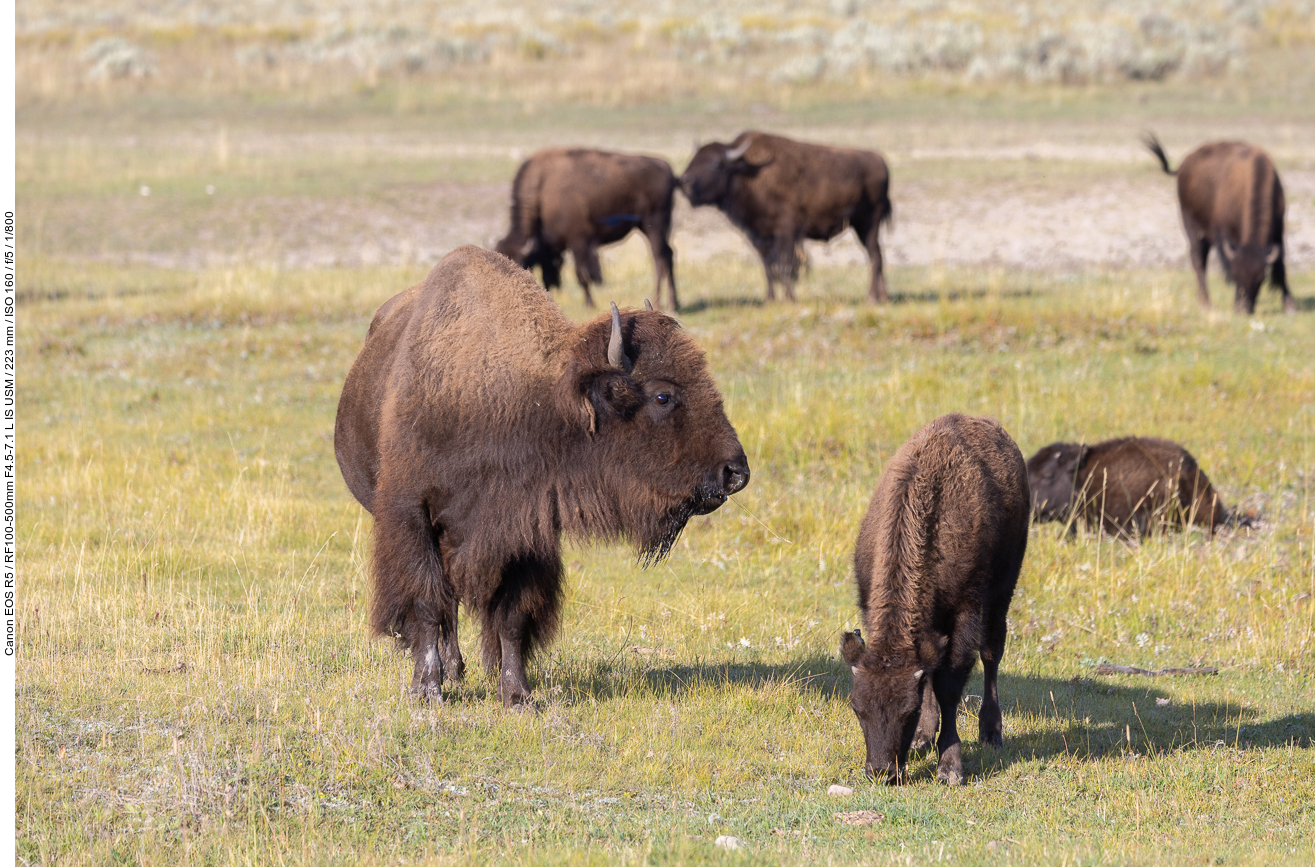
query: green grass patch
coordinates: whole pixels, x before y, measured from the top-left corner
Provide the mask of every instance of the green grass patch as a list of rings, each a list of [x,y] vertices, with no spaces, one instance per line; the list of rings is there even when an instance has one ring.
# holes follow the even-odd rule
[[[480,670],[440,708],[404,696],[409,660],[366,632],[370,519],[349,496],[332,457],[335,398],[375,306],[421,277],[423,269],[281,271],[247,268],[174,271],[28,260],[19,314],[21,574],[17,749],[19,856],[44,863],[819,863],[1305,863],[1315,856],[1315,656],[1315,382],[1312,317],[1283,317],[1268,294],[1256,319],[1199,312],[1186,270],[1049,275],[990,269],[892,268],[893,305],[862,304],[862,268],[814,268],[794,305],[760,303],[762,272],[751,262],[719,258],[682,265],[683,323],[706,350],[754,470],[752,484],[717,513],[693,521],[668,562],[643,571],[623,548],[569,548],[563,633],[530,670],[540,713],[507,715]],[[1138,546],[1037,526],[1014,603],[1000,686],[1005,715],[1004,751],[965,748],[969,786],[954,792],[932,783],[933,758],[916,757],[911,785],[886,789],[862,780],[862,738],[848,703],[849,675],[835,653],[841,629],[858,619],[848,561],[858,525],[885,460],[922,423],[949,410],[995,416],[1028,453],[1051,440],[1155,433],[1184,443],[1225,498],[1264,517],[1255,533],[1157,536]],[[639,307],[651,280],[646,252],[630,245],[608,259],[606,299]],[[1097,677],[1100,661],[1147,667],[1218,665],[1214,678]],[[864,808],[884,814],[876,826],[846,827],[834,814]],[[571,317],[587,316],[571,286],[558,297]],[[972,731],[980,677],[961,711]],[[826,797],[833,781],[857,788],[845,801]],[[719,834],[743,840],[740,853],[715,848]],[[477,624],[463,620],[463,639],[473,659]]]

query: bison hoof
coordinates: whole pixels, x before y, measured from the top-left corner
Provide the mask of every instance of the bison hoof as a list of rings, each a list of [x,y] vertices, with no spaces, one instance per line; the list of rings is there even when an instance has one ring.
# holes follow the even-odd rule
[[[938,769],[937,780],[949,786],[959,786],[963,785],[963,777],[960,769],[950,768],[943,768]]]
[[[920,752],[926,750],[932,743],[932,736],[918,732],[911,743],[910,750]]]
[[[427,685],[423,686],[413,687],[408,690],[409,694],[416,697],[421,700],[436,705],[443,705],[445,702],[440,689],[437,685]]]
[[[998,749],[1002,748],[1003,742],[1001,733],[997,731],[982,731],[979,736],[980,743]]]

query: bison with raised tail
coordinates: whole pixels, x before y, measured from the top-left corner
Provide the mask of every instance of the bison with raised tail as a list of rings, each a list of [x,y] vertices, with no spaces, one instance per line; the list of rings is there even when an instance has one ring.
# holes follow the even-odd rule
[[[889,174],[884,158],[874,152],[804,143],[756,131],[743,132],[731,144],[711,143],[699,148],[679,182],[693,206],[714,205],[745,233],[764,263],[767,279],[766,299],[774,300],[776,285],[781,284],[787,298],[793,301],[804,239],[828,241],[851,226],[871,261],[870,301],[888,301],[879,236],[880,227],[893,214],[888,196]]]
[[[603,282],[598,247],[623,240],[635,228],[643,232],[650,246],[656,272],[654,303],[663,308],[663,283],[668,286],[671,310],[678,310],[674,273],[674,254],[669,242],[674,194],[677,184],[670,165],[660,158],[581,149],[551,149],[537,152],[522,164],[513,182],[510,223],[507,235],[497,243],[496,250],[529,270],[539,266],[547,290],[560,286],[564,251],[570,250],[587,307],[594,306],[590,285]]]
[[[1209,532],[1231,520],[1224,505],[1192,455],[1178,443],[1152,437],[1124,437],[1093,444],[1056,442],[1039,449],[1027,462],[1034,517],[1038,522],[1069,521],[1078,516],[1088,528],[1127,538],[1144,537],[1160,527],[1196,524]]]
[[[1282,293],[1285,312],[1295,313],[1297,307],[1287,285],[1283,244],[1285,198],[1278,174],[1269,156],[1257,146],[1241,142],[1214,142],[1202,146],[1185,157],[1176,172],[1170,169],[1168,158],[1156,137],[1148,133],[1143,141],[1169,175],[1176,174],[1181,217],[1189,243],[1189,256],[1198,281],[1198,299],[1203,306],[1210,307],[1206,278],[1207,257],[1212,246],[1216,248],[1227,277],[1235,286],[1235,310],[1251,315],[1268,268],[1271,285]]]
[[[562,592],[561,534],[582,540],[629,539],[648,563],[665,557],[690,517],[712,512],[749,482],[749,466],[700,350],[672,318],[655,311],[613,312],[580,325],[571,323],[525,271],[498,254],[467,246],[446,256],[422,283],[392,298],[379,309],[344,385],[336,419],[335,452],[352,495],[375,517],[371,626],[375,632],[399,636],[414,658],[413,690],[438,699],[443,679],[459,680],[464,668],[457,638],[458,602],[483,620],[481,652],[506,707],[517,707],[530,701],[524,661],[557,629]]]
[[[843,635],[841,651],[853,674],[851,704],[860,721],[866,745],[866,774],[893,783],[902,779],[911,747],[928,744],[940,725],[938,779],[952,786],[963,782],[963,772],[955,712],[980,650],[984,673],[983,698],[979,716],[979,741],[997,747],[1002,744],[1002,720],[996,678],[1006,642],[1006,618],[1027,545],[1029,500],[1027,471],[1017,445],[994,420],[951,414],[927,424],[896,452],[882,475],[861,527],[853,559],[866,645],[858,630]]]

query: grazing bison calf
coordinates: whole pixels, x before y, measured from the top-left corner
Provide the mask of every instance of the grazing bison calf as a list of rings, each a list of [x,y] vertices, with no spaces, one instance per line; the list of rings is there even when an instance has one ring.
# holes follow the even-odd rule
[[[662,286],[668,284],[671,310],[678,310],[674,273],[674,254],[669,242],[674,193],[677,183],[669,164],[659,158],[580,149],[554,149],[537,152],[522,164],[513,182],[510,229],[495,249],[526,268],[540,267],[546,289],[560,287],[563,255],[569,248],[587,306],[593,307],[590,285],[603,282],[598,254],[598,247],[623,240],[634,228],[642,231],[649,242],[656,271],[655,305],[663,307]]]
[[[866,773],[893,783],[902,778],[911,746],[928,744],[940,723],[938,780],[956,786],[964,780],[955,712],[979,649],[984,669],[984,695],[979,717],[979,740],[996,747],[1002,745],[1002,722],[996,676],[1006,641],[1006,616],[1025,553],[1028,530],[1028,492],[1026,470],[1020,451],[1008,434],[992,420],[952,414],[924,426],[895,453],[878,484],[859,533],[854,559],[859,603],[869,642],[866,646],[858,631],[843,635],[842,655],[853,671],[852,704],[866,740]]]
[[[459,681],[464,668],[457,638],[458,602],[483,619],[482,655],[506,706],[515,707],[530,700],[524,660],[557,628],[562,589],[561,534],[582,540],[629,538],[649,563],[665,557],[690,517],[712,512],[749,482],[749,466],[700,351],[674,320],[658,311],[618,312],[578,325],[571,323],[525,271],[501,256],[468,245],[446,256],[421,284],[393,297],[380,308],[342,390],[336,421],[335,452],[347,486],[375,519],[371,624],[376,633],[398,634],[414,656],[413,690],[437,698],[444,677]]]
[[[1090,445],[1056,442],[1037,451],[1027,462],[1034,518],[1038,521],[1067,521],[1078,515],[1089,529],[1098,527],[1111,535],[1144,537],[1160,526],[1194,524],[1212,531],[1230,518],[1205,473],[1186,449],[1174,442],[1150,437],[1124,437]]]
[[[1143,140],[1168,174],[1176,174],[1182,222],[1189,242],[1189,256],[1198,281],[1198,296],[1202,306],[1210,306],[1206,280],[1206,262],[1211,247],[1215,245],[1227,277],[1235,286],[1235,307],[1238,312],[1252,313],[1268,267],[1271,285],[1281,292],[1286,313],[1296,312],[1296,305],[1287,285],[1283,256],[1284,192],[1274,165],[1264,150],[1244,142],[1217,142],[1204,145],[1187,156],[1174,173],[1159,141],[1149,133]]]
[[[891,217],[888,168],[881,155],[868,151],[803,143],[753,130],[740,135],[731,144],[711,143],[700,147],[679,181],[692,205],[715,205],[748,236],[767,269],[767,300],[775,299],[775,285],[781,283],[787,298],[794,301],[794,285],[798,276],[803,239],[827,241],[852,226],[871,261],[870,301],[888,301],[879,236],[880,225]]]

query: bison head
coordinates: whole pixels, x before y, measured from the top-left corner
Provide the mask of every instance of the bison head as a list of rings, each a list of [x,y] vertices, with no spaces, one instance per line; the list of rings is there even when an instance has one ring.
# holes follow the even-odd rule
[[[729,191],[732,178],[738,174],[750,174],[758,168],[744,158],[753,140],[750,135],[738,147],[715,142],[699,148],[680,180],[680,184],[691,204],[696,206],[717,204],[725,198]]]
[[[1056,442],[1042,448],[1028,460],[1027,465],[1034,521],[1043,522],[1068,519],[1075,502],[1075,484],[1078,473],[1089,452],[1088,447],[1073,443]]]
[[[749,465],[700,350],[673,319],[656,311],[629,311],[623,316],[613,303],[611,313],[584,326],[585,339],[578,345],[561,385],[579,411],[579,422],[588,440],[580,456],[594,482],[586,487],[601,494],[595,501],[579,503],[582,514],[563,516],[587,535],[620,533],[634,540],[645,563],[657,562],[669,552],[690,517],[712,512],[749,483]]]
[[[1266,276],[1268,268],[1276,262],[1281,254],[1281,249],[1278,245],[1246,244],[1235,246],[1225,237],[1220,236],[1218,249],[1226,273],[1235,286],[1235,305],[1238,310],[1249,314],[1253,313],[1257,296]]]
[[[859,720],[866,746],[865,771],[868,777],[894,784],[904,776],[909,751],[918,725],[924,690],[931,688],[930,670],[911,649],[907,652],[883,654],[866,646],[858,630],[844,634],[841,647],[842,656],[851,667],[853,682],[850,703]]]

